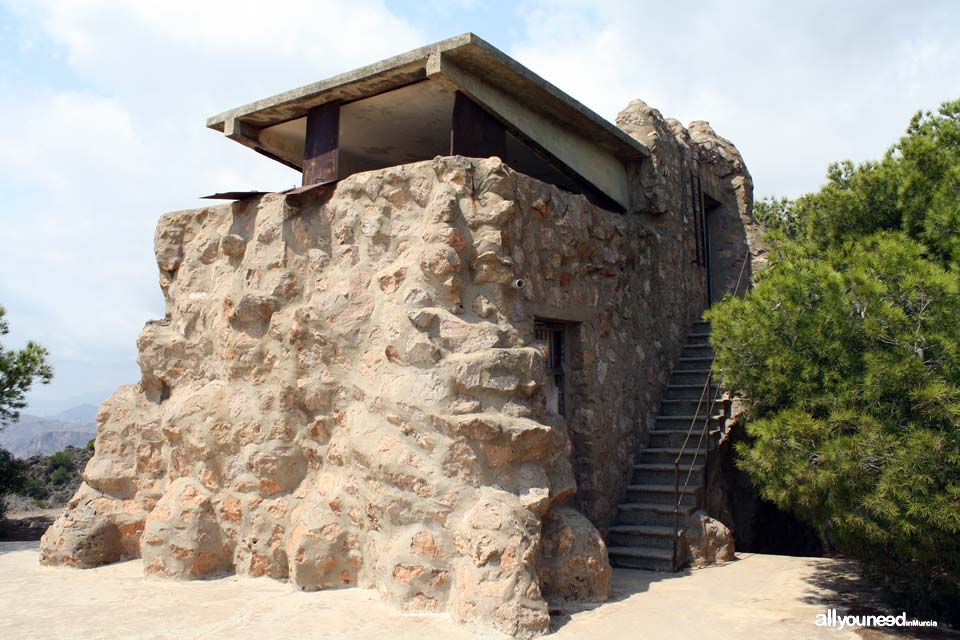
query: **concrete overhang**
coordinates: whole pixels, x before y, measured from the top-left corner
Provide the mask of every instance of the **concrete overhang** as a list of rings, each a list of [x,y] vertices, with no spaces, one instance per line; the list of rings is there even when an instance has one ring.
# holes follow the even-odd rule
[[[430,119],[436,124],[445,92],[463,92],[508,127],[552,155],[615,202],[629,210],[628,165],[649,156],[648,149],[608,121],[472,33],[465,33],[332,78],[301,87],[209,117],[206,126],[295,169],[302,170],[307,113],[312,109],[335,101],[345,106],[365,100],[371,100],[352,109],[361,117],[363,110],[393,108],[412,127],[411,105],[419,104],[432,109]],[[427,81],[431,89],[382,95]],[[356,138],[370,138],[368,115],[363,128],[356,126]],[[407,137],[419,140],[422,149],[428,148],[426,137],[418,132]]]

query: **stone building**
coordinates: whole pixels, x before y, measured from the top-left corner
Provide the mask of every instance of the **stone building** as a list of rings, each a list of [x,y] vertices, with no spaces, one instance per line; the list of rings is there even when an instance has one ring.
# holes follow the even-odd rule
[[[750,271],[752,181],[736,148],[701,121],[684,127],[638,100],[631,102],[612,125],[471,33],[214,116],[207,126],[303,173],[303,186],[283,193],[220,193],[232,203],[163,215],[156,231],[156,252],[167,317],[147,324],[138,340],[141,380],[121,388],[100,408],[95,452],[79,491],[42,541],[42,562],[82,567],[141,557],[147,575],[198,579],[229,572],[286,579],[303,590],[355,585],[372,588],[404,610],[449,611],[456,620],[526,638],[548,631],[548,601],[602,601],[609,593],[610,563],[668,569],[702,553],[723,526],[703,515],[703,454],[682,453],[681,469],[694,478],[679,493],[680,536],[673,535],[674,463],[706,379],[710,358],[701,313]]]

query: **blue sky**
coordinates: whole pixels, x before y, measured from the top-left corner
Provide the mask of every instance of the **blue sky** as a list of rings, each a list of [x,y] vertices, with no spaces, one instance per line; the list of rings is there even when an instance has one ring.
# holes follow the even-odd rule
[[[209,0],[146,2],[139,0],[0,0],[0,194],[0,304],[6,306],[12,330],[5,343],[14,347],[35,338],[52,351],[56,381],[32,393],[33,410],[41,411],[83,395],[137,381],[136,338],[145,321],[164,315],[152,248],[153,228],[162,212],[196,206],[199,195],[220,190],[287,188],[299,180],[293,172],[242,148],[203,126],[208,115],[468,30],[479,34],[610,120],[634,96],[685,122],[703,118],[739,146],[754,177],[758,195],[796,195],[818,188],[830,160],[876,158],[901,134],[912,112],[960,95],[960,2],[631,2],[560,0],[521,2],[352,0],[348,2]]]

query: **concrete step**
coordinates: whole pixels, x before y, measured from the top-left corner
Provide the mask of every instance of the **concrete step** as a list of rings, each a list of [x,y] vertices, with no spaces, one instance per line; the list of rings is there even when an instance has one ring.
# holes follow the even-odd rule
[[[674,498],[674,488],[672,483],[668,484],[632,484],[627,487],[626,499],[628,502],[665,504],[672,505]],[[680,484],[678,488],[681,492],[679,497],[681,506],[698,506],[702,485],[698,482],[694,485],[693,478],[684,492],[683,483],[685,477],[681,477]]]
[[[692,341],[696,340],[701,341],[708,341],[711,335],[710,331],[706,332],[701,332],[693,331],[687,335],[688,341]]]
[[[649,438],[648,447],[663,449],[668,448],[677,448],[682,447],[688,432],[687,428],[667,429],[658,429],[649,432]],[[719,431],[713,428],[710,435],[711,445],[715,446],[719,435]],[[691,435],[687,445],[696,448],[696,443],[699,439],[699,432],[695,435]]]
[[[719,428],[724,417],[722,414],[715,414],[709,417],[703,414],[696,416],[692,413],[687,414],[669,415],[662,414],[655,417],[655,430],[662,429],[678,429],[689,430],[692,424],[696,421],[694,430],[697,431],[702,428],[705,422],[709,419],[711,429]]]
[[[638,525],[615,525],[608,530],[607,541],[608,547],[651,547],[672,550],[674,531],[672,526]]]
[[[633,471],[632,484],[673,484],[675,471],[673,464],[635,464]],[[683,484],[689,473],[690,481],[698,483],[702,481],[704,465],[701,458],[696,464],[679,466],[679,483]]]
[[[641,451],[637,463],[642,464],[673,464],[680,452],[680,447],[648,447]],[[686,448],[682,453],[680,461],[682,465],[688,465],[694,462],[694,456],[697,444],[692,436]],[[702,460],[704,456],[704,447],[702,446],[698,457]]]
[[[712,360],[715,354],[713,348],[708,344],[702,344],[704,345],[687,343],[684,348],[680,356],[685,358],[700,357],[708,357]]]
[[[671,400],[688,399],[699,400],[703,391],[705,386],[705,382],[702,384],[669,384],[665,391],[664,400]],[[719,392],[719,386],[711,383],[710,387],[704,395],[705,399],[714,397]]]
[[[640,525],[673,526],[674,520],[674,513],[672,504],[654,503],[623,503],[618,506],[618,513],[617,524],[633,524]],[[679,515],[679,521],[682,527],[695,508],[681,505]]]
[[[630,568],[657,571],[673,571],[673,550],[654,547],[608,547],[607,551],[612,565],[616,567]]]
[[[723,406],[719,400],[715,401],[713,397],[706,397],[701,404],[699,398],[677,399],[666,399],[662,400],[660,410],[660,415],[665,417],[686,415],[690,416],[699,415],[699,417],[706,417],[707,413],[712,410],[716,414]]]
[[[700,320],[692,323],[692,327],[691,331],[702,332],[707,332],[711,331],[711,323],[707,321]]]
[[[704,369],[709,369],[713,361],[713,356],[703,356],[685,357],[681,356],[678,360],[678,368],[687,369],[685,368]]]
[[[708,366],[680,366],[672,372],[671,377],[670,384],[697,384],[702,387],[706,381],[710,370]]]

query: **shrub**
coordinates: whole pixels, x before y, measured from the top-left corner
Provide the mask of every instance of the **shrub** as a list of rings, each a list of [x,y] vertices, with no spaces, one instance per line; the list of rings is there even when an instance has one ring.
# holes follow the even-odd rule
[[[6,500],[7,494],[19,491],[23,487],[24,479],[25,465],[20,461],[13,457],[12,453],[0,448],[0,519],[4,518],[6,514],[7,506]]]

